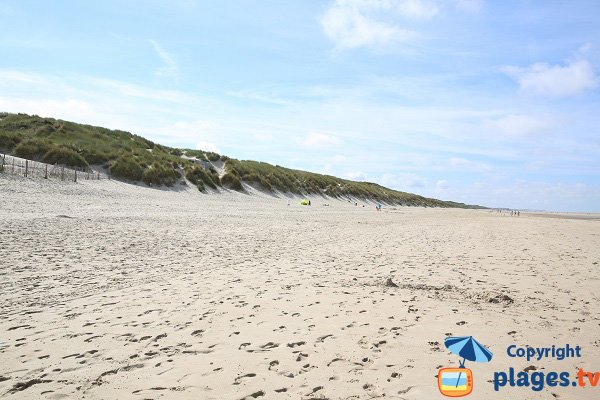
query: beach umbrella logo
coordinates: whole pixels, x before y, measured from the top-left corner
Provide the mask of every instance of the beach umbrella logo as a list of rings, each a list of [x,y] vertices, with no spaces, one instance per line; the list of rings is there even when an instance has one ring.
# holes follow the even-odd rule
[[[459,368],[443,368],[438,371],[438,388],[443,395],[450,397],[460,397],[469,395],[473,389],[473,374],[471,370],[465,367],[465,361],[480,362],[490,362],[494,354],[471,336],[464,336],[462,337],[449,337],[445,339],[445,345],[448,350],[462,358]]]

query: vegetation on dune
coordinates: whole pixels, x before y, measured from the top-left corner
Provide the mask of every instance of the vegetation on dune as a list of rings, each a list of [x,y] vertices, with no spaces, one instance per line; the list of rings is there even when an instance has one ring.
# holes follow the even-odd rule
[[[0,113],[0,151],[14,154],[20,157],[53,163],[79,167],[91,165],[102,165],[115,177],[135,182],[142,181],[149,185],[173,185],[183,176],[202,191],[222,187],[238,191],[245,191],[244,185],[250,185],[265,191],[292,193],[300,195],[314,194],[342,198],[368,199],[389,204],[447,207],[470,207],[461,203],[447,202],[389,189],[374,183],[356,182],[326,175],[291,169],[262,162],[234,159],[212,152],[163,146],[137,135],[128,132],[23,114]],[[219,165],[217,161],[223,162],[224,173],[220,178],[212,163]]]
[[[135,160],[130,157],[125,156],[121,156],[110,164],[109,172],[114,176],[133,181],[139,181],[143,178],[144,171],[143,167]]]
[[[84,168],[88,167],[88,164],[85,158],[72,149],[62,146],[53,146],[42,158],[43,162],[51,164],[64,164],[68,166]]]
[[[423,197],[418,195],[392,190],[374,183],[362,182],[356,182],[326,175],[291,169],[262,162],[243,160],[228,159],[225,163],[225,170],[229,176],[236,177],[241,181],[255,185],[264,190],[270,191],[289,192],[299,194],[314,194],[325,195],[338,198],[346,198],[351,197],[365,199],[370,199],[391,204],[399,204],[444,207],[465,207],[464,204],[447,202]]]
[[[185,164],[193,164],[193,162],[181,158],[182,150],[159,145],[143,137],[119,130],[114,130],[71,122],[22,114],[0,113],[0,150],[25,158],[70,166],[83,167],[90,165],[104,165],[114,177],[134,181],[142,181],[154,185],[173,185],[181,176],[180,168]]]
[[[10,152],[21,142],[21,138],[18,134],[11,132],[0,132],[0,151],[6,152]]]
[[[53,144],[46,140],[35,139],[28,140],[23,140],[15,147],[14,152],[16,156],[24,158],[36,160],[40,160],[44,155],[55,147]]]
[[[173,186],[181,176],[181,175],[176,169],[167,167],[161,164],[153,164],[144,170],[142,177],[143,182],[151,186],[160,185]]]
[[[199,191],[204,191],[208,187],[212,189],[217,189],[217,187],[221,185],[218,174],[214,168],[211,168],[207,170],[199,166],[195,165],[187,168],[186,175],[185,175],[188,180],[198,187]]]
[[[239,177],[233,174],[227,173],[225,173],[221,178],[221,182],[224,187],[238,191],[243,192],[244,188],[241,181]]]

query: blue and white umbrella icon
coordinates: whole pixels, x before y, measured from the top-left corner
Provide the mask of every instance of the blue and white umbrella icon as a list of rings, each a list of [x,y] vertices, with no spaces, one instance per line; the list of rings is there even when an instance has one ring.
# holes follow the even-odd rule
[[[445,339],[445,347],[453,353],[463,358],[462,362],[460,364],[460,368],[464,368],[465,361],[467,360],[475,362],[488,362],[492,359],[493,355],[490,351],[471,336],[466,336],[462,337],[449,337]],[[459,372],[459,376],[457,380],[457,386],[461,375]]]

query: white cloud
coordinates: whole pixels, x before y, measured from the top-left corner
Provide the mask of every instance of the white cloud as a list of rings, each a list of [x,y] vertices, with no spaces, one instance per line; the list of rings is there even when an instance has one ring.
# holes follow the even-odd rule
[[[56,99],[32,99],[0,97],[0,110],[8,112],[19,113],[25,113],[57,118],[68,120],[91,120],[99,112],[93,105],[85,101],[74,99],[66,99],[62,100]]]
[[[221,151],[215,144],[209,142],[203,141],[199,141],[196,145],[196,149],[206,151],[218,153],[219,153],[220,155]]]
[[[422,19],[428,19],[433,17],[438,14],[440,10],[437,5],[433,2],[421,0],[404,0],[402,1],[396,1],[396,8],[400,15],[411,18]]]
[[[542,133],[546,133],[552,130],[554,123],[547,119],[524,115],[509,115],[496,119],[485,120],[483,124],[484,130],[488,133],[504,136],[528,136]]]
[[[178,79],[178,66],[172,55],[167,52],[154,40],[150,40],[151,45],[159,57],[163,62],[164,66],[159,68],[155,71],[155,75],[162,77],[170,78],[176,80]]]
[[[361,171],[349,171],[342,175],[346,179],[347,179],[355,181],[366,181],[367,179],[367,175],[365,172]]]
[[[329,135],[321,133],[309,133],[306,137],[301,139],[301,144],[306,147],[315,148],[324,148],[335,145],[339,144],[341,142],[339,138]]]
[[[399,12],[401,12],[400,3],[410,3],[414,2],[401,2],[389,0],[336,0],[321,18],[321,24],[326,34],[336,45],[340,49],[349,49],[368,46],[383,47],[393,43],[405,41],[414,37],[416,33],[383,20],[378,14],[382,11],[388,11],[394,4]],[[405,5],[404,13],[426,13],[416,6]]]
[[[508,66],[502,70],[518,82],[521,93],[526,94],[559,97],[570,96],[580,94],[587,90],[595,88],[598,84],[598,79],[595,73],[593,65],[588,61],[582,58],[578,58],[570,61],[563,65],[552,65],[545,63],[536,63],[527,67]]]

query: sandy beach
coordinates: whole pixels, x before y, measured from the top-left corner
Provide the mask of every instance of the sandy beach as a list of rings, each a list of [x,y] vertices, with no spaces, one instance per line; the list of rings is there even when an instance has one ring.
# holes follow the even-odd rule
[[[262,194],[201,194],[197,190],[165,191],[108,181],[68,183],[0,176],[0,399],[373,399],[440,399],[436,378],[439,367],[457,367],[460,359],[446,350],[444,337],[473,335],[495,354],[490,364],[466,363],[475,376],[474,399],[597,399],[600,388],[545,387],[542,391],[514,387],[495,392],[491,381],[494,371],[533,369],[541,371],[600,371],[600,352],[598,302],[600,295],[600,223],[597,215],[587,218],[521,214],[520,218],[497,215],[494,211],[398,207],[384,207],[382,212],[342,201],[312,197],[312,207],[301,207],[298,199],[278,198]],[[528,361],[506,356],[508,345],[556,346],[568,343],[582,347],[580,359]],[[397,286],[385,285],[389,277]]]

